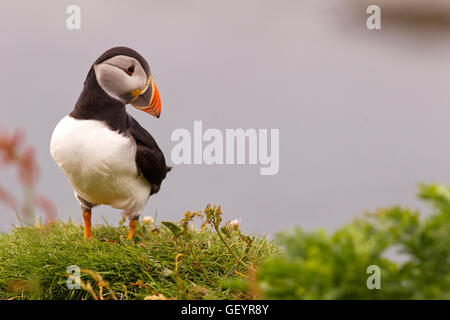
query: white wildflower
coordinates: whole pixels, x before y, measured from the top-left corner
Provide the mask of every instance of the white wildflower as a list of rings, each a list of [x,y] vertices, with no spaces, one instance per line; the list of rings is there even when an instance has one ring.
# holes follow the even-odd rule
[[[239,220],[236,219],[229,222],[229,224],[230,228],[234,230],[238,230],[239,226],[239,222],[240,224]]]
[[[167,278],[168,277],[172,275],[173,273],[173,271],[169,269],[168,270],[167,268],[163,270],[162,275]]]
[[[148,226],[153,224],[154,222],[153,218],[150,216],[145,216],[144,218],[143,216],[142,223],[147,226]]]

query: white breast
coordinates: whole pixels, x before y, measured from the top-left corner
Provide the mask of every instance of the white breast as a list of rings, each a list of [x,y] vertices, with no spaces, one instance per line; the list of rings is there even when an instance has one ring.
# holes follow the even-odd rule
[[[103,122],[95,120],[78,120],[66,115],[57,125],[52,136],[50,150],[53,157],[69,180],[76,194],[85,200],[95,205],[104,204],[123,210],[125,215],[132,216],[139,214],[147,202],[150,191],[150,184],[138,171],[135,160],[136,150],[136,144],[134,140],[110,129]]]

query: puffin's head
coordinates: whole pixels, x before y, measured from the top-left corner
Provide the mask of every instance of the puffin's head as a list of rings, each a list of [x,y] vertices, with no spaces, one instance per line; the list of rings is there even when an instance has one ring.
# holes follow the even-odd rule
[[[99,57],[93,64],[93,69],[97,83],[108,95],[124,104],[129,104],[158,118],[159,118],[161,110],[161,105],[160,96],[152,77],[148,63],[138,52],[126,47],[116,47],[108,50]]]

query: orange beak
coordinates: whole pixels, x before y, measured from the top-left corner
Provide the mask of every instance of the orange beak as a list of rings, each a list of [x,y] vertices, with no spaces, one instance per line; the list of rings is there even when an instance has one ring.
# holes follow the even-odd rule
[[[138,109],[146,112],[158,118],[160,117],[161,109],[161,102],[159,93],[157,88],[152,78],[151,83],[151,90],[146,90],[144,94],[141,95],[133,102],[131,104]]]

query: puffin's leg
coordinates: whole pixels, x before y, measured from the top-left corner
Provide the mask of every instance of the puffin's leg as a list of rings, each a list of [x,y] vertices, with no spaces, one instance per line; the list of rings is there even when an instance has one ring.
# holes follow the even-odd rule
[[[129,224],[129,229],[128,240],[132,240],[134,235],[135,229],[138,224],[139,216],[131,218],[130,217]]]
[[[83,209],[84,227],[84,239],[87,239],[92,238],[91,223],[91,209],[87,209],[85,208]]]

